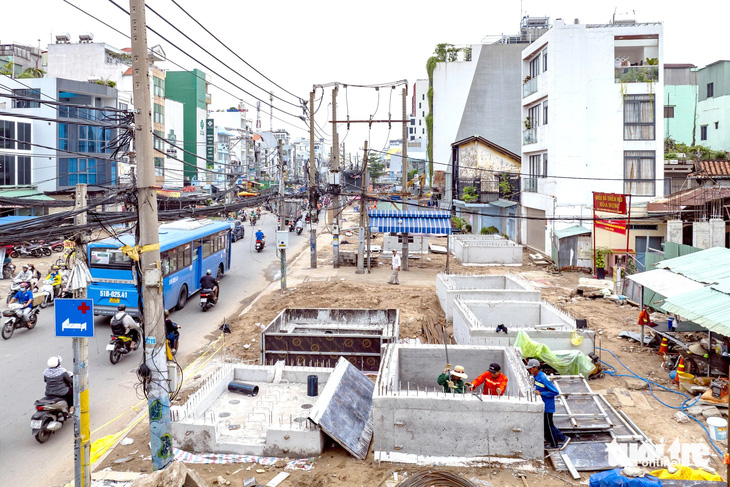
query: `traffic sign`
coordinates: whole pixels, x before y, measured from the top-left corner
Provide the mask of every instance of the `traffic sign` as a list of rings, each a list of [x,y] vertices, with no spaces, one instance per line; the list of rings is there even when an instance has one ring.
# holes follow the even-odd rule
[[[55,299],[56,337],[83,337],[92,338],[94,334],[93,324],[94,326],[93,300],[89,299]]]

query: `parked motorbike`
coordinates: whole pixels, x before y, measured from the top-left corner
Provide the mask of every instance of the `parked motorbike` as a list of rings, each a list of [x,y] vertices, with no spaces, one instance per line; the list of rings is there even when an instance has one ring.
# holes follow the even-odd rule
[[[3,279],[8,279],[12,278],[15,273],[16,266],[13,263],[3,264]]]
[[[32,417],[30,424],[32,432],[36,440],[40,443],[45,443],[53,433],[57,431],[62,427],[64,422],[72,416],[69,412],[68,404],[63,398],[55,397],[45,397],[35,401],[34,406],[36,410]]]
[[[40,249],[36,246],[25,244],[18,244],[20,245],[15,245],[9,254],[11,258],[17,258],[22,256],[27,257],[41,257],[42,253]]]
[[[138,346],[139,342],[138,338],[136,334],[136,330],[132,330],[132,337],[124,335],[120,335],[112,334],[110,341],[106,348],[109,353],[110,362],[113,364],[117,364],[121,357],[135,350]],[[132,341],[137,342],[137,346],[132,349]],[[137,337],[137,339],[133,338]]]
[[[23,310],[19,303],[13,303],[7,309],[2,312],[3,317],[9,318],[4,323],[0,333],[3,339],[8,340],[13,334],[16,329],[23,328],[33,329],[37,323],[38,315],[40,308],[36,307],[33,307],[29,315],[28,322],[25,322],[22,317]]]
[[[263,240],[259,240],[257,239],[255,243],[255,249],[257,252],[261,252],[263,249],[265,245],[264,241]]]
[[[208,311],[207,310],[215,305],[216,303],[215,293],[213,289],[202,289],[200,293],[200,305],[204,313]]]

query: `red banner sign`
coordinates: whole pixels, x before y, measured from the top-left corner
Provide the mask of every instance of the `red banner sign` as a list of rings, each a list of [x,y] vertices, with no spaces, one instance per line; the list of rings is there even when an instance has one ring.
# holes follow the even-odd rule
[[[612,232],[621,234],[626,236],[627,226],[627,221],[621,220],[595,220],[595,227],[598,229],[603,229]]]
[[[594,203],[593,201],[594,211],[607,212],[617,214],[627,214],[627,196],[623,194],[606,193],[594,192]]]

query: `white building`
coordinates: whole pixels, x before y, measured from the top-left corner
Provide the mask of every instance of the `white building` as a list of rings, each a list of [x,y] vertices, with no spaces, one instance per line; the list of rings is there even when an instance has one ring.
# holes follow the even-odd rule
[[[592,192],[629,193],[634,206],[663,195],[663,162],[662,111],[657,109],[657,100],[663,100],[663,28],[661,23],[624,22],[608,25],[566,24],[558,18],[550,30],[522,52],[522,208],[521,237],[524,244],[550,254],[554,232],[576,224],[592,227]],[[597,235],[609,233],[601,230]]]
[[[428,134],[426,128],[426,123],[425,119],[429,112],[427,93],[429,86],[427,79],[418,79],[413,85],[412,103],[410,121],[408,128],[408,140],[412,141],[420,139],[428,140]]]

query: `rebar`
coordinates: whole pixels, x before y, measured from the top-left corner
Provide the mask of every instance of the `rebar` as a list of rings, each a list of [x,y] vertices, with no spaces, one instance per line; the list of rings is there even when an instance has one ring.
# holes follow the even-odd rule
[[[421,472],[414,474],[400,483],[398,487],[478,487],[474,483],[456,474],[443,471],[429,471],[427,472]]]

